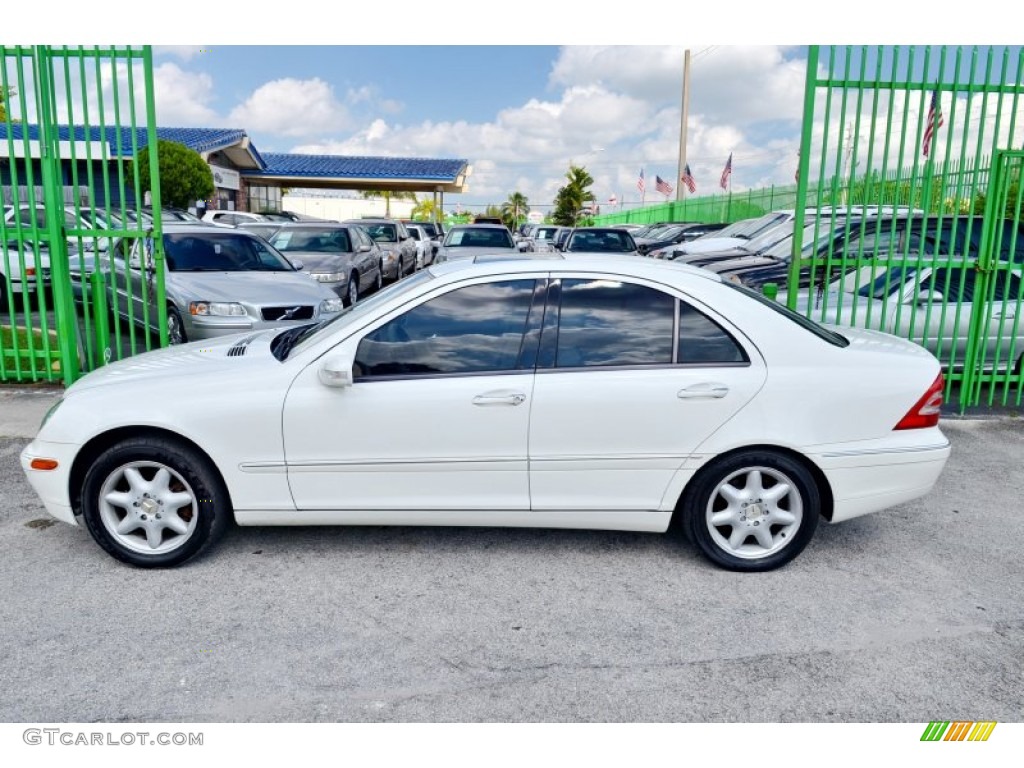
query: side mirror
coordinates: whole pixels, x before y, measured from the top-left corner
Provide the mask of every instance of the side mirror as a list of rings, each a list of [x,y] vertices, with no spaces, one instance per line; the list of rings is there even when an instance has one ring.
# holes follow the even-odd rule
[[[338,388],[350,387],[353,383],[353,359],[347,355],[336,355],[327,358],[321,365],[319,369],[319,379],[324,386]]]
[[[529,250],[529,244],[526,240],[522,240],[518,242],[517,247],[520,252],[525,252]]]
[[[357,252],[362,253],[370,252],[371,250],[371,246],[367,245],[363,244],[365,245],[360,245],[357,250]]]
[[[304,263],[300,260],[296,259],[291,259],[290,261],[293,266],[297,271],[301,271],[304,267]]]

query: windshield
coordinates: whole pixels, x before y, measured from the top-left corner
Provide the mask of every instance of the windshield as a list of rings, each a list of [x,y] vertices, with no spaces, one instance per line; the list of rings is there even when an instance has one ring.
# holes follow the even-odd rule
[[[398,241],[397,228],[394,224],[384,223],[364,223],[363,226],[373,239],[378,242],[386,242],[393,243]]]
[[[570,238],[566,247],[566,251],[575,252],[623,253],[635,251],[635,246],[631,236],[627,233],[617,230],[576,230]]]
[[[758,218],[738,221],[718,231],[708,233],[697,240],[705,238],[711,239],[716,238],[734,237],[744,239],[751,239],[765,230],[786,221],[790,218],[789,214],[783,213],[770,213]]]
[[[257,237],[234,232],[216,233],[200,233],[164,234],[164,245],[168,270],[179,272],[219,271],[224,272],[263,271],[294,271],[294,267],[266,242]]]
[[[833,224],[827,224],[823,221],[816,223],[812,222],[806,225],[802,237],[802,253],[805,257],[827,246],[845,227],[842,216],[832,220]],[[787,235],[770,247],[764,250],[764,255],[787,262],[792,258],[793,237],[790,230]]]
[[[277,358],[283,360],[291,354],[300,352],[341,328],[358,321],[374,311],[380,305],[417,287],[434,278],[430,271],[426,269],[392,284],[351,306],[329,319],[318,324],[305,326],[292,337],[287,347],[277,346],[278,339],[287,339],[286,334],[291,334],[295,329],[284,332],[275,338],[272,350]]]
[[[352,251],[351,241],[347,230],[335,228],[315,228],[317,229],[282,230],[269,239],[271,244],[277,249],[283,252],[296,251],[311,253],[329,253],[348,252]]]
[[[472,228],[452,229],[446,237],[444,245],[449,248],[469,247],[482,248],[512,248],[516,247],[511,235],[507,229],[500,227],[482,227]]]
[[[533,236],[535,240],[547,240],[552,239],[557,231],[558,227],[541,227],[536,230]]]

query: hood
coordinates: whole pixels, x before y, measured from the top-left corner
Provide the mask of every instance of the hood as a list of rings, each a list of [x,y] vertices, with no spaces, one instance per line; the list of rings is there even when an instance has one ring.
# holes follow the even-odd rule
[[[318,283],[306,273],[289,271],[237,271],[233,272],[170,272],[167,276],[166,291],[186,307],[189,301],[213,301],[240,302],[254,305],[319,304],[322,300],[336,298],[335,294]]]
[[[300,261],[303,265],[302,270],[306,272],[336,272],[351,265],[355,254],[349,253],[330,253],[296,250],[290,250],[283,253],[292,261]]]
[[[277,328],[254,332],[248,332],[159,349],[136,355],[107,365],[89,373],[67,388],[67,395],[105,385],[156,379],[165,380],[179,377],[197,381],[202,377],[234,371],[249,370],[255,375],[257,370],[271,364],[278,367],[280,363],[270,354],[270,342],[279,333],[286,329]],[[182,386],[194,386],[183,382]]]
[[[705,238],[703,237],[686,243],[682,247],[678,249],[687,254],[706,253],[740,247],[749,242],[749,239],[731,237],[719,238]]]

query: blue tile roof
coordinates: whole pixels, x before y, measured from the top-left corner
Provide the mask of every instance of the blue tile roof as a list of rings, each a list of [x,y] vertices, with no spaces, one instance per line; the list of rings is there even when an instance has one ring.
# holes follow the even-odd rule
[[[63,141],[98,141],[103,140],[107,141],[111,154],[117,157],[119,141],[121,155],[132,154],[134,147],[140,149],[148,145],[148,131],[144,128],[134,128],[135,137],[133,146],[132,139],[133,129],[127,127],[103,126],[58,126],[58,140]],[[157,138],[180,143],[198,152],[214,152],[237,144],[247,136],[243,129],[175,128],[165,128],[157,127]],[[11,124],[11,139],[22,140],[27,130],[28,140],[39,140],[39,125]],[[5,125],[0,124],[0,139],[6,139]],[[255,148],[250,145],[250,150],[262,165],[262,160]]]
[[[453,181],[464,171],[468,161],[464,159],[445,159],[291,154],[265,153],[265,168],[259,171],[243,171],[242,175],[305,177],[310,178],[359,178],[383,180],[410,180]]]
[[[443,159],[268,153],[262,156],[250,142],[248,149],[260,166],[260,170],[241,170],[242,175],[256,175],[262,177],[302,177],[313,179],[346,178],[364,178],[370,180],[413,180],[455,182],[469,162],[464,159]],[[133,146],[131,128],[88,126],[58,126],[58,138],[62,141],[107,141],[112,156],[127,156],[149,144],[146,128],[136,128]],[[157,127],[158,138],[180,143],[198,152],[213,152],[234,146],[247,137],[243,129],[192,128],[165,128]],[[22,140],[27,130],[28,140],[39,140],[39,129],[37,125],[11,124],[11,139]],[[0,140],[7,140],[5,125],[0,123]]]

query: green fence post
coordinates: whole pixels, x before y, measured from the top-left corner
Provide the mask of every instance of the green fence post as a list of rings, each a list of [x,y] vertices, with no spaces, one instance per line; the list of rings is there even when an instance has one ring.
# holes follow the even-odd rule
[[[109,321],[109,312],[107,303],[105,282],[102,275],[99,271],[94,271],[90,278],[93,299],[94,327],[97,358],[95,362],[97,367],[104,366],[111,358]]]
[[[778,283],[770,282],[764,284],[762,289],[764,296],[773,301],[777,299],[778,289]]]

